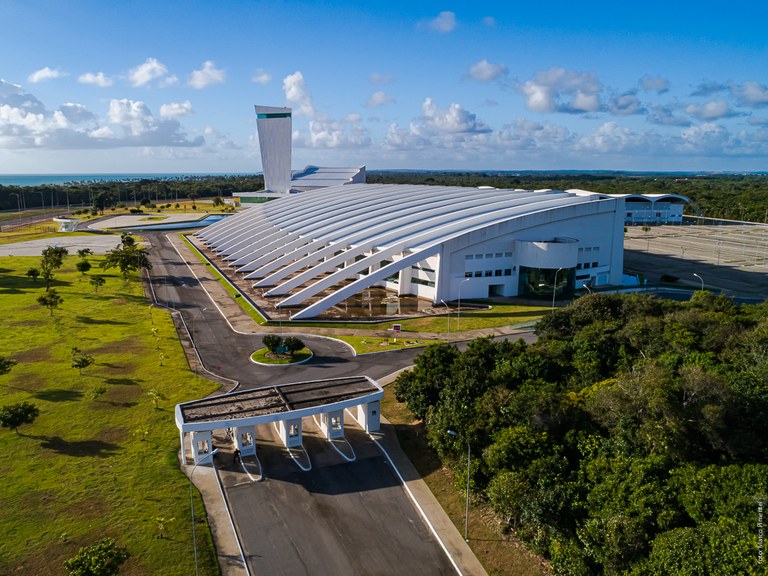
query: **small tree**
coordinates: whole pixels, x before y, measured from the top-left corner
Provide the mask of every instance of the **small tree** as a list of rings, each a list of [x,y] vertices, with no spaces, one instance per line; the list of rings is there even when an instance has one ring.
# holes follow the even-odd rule
[[[9,428],[18,434],[17,428],[24,424],[32,424],[39,414],[39,409],[32,403],[24,401],[16,404],[7,405],[0,408],[0,426],[4,428]]]
[[[63,303],[63,298],[59,295],[55,289],[51,289],[46,292],[37,298],[37,302],[41,305],[48,308],[50,311],[50,315],[53,316],[54,309]]]
[[[92,267],[90,263],[86,260],[82,260],[78,262],[77,261],[76,268],[82,275],[85,275],[91,268]]]
[[[266,334],[262,339],[264,345],[272,354],[276,353],[278,348],[283,344],[283,340],[280,336],[273,334]]]
[[[154,408],[157,409],[159,408],[159,401],[167,399],[164,395],[159,389],[154,388],[149,390],[147,394],[149,395],[153,403]]]
[[[212,203],[214,207],[219,207],[224,205],[224,200],[219,196],[217,196],[212,199]]]
[[[41,274],[39,269],[32,267],[31,269],[30,267],[26,273],[26,277],[27,276],[36,282],[36,281],[40,275]]]
[[[285,348],[289,355],[293,356],[294,353],[304,348],[304,344],[302,340],[293,336],[289,336],[284,339],[283,343],[283,347]]]
[[[99,287],[102,287],[105,283],[105,279],[101,276],[96,275],[96,276],[91,277],[89,284],[94,287],[94,292],[97,292]]]
[[[0,356],[0,375],[6,374],[10,372],[13,366],[17,364],[17,361],[13,359]]]
[[[89,248],[84,248],[77,251],[77,256],[83,260],[84,260],[89,256],[93,254],[93,251]]]
[[[78,347],[73,347],[71,352],[72,356],[72,368],[78,368],[81,376],[82,374],[82,370],[90,366],[95,362],[95,358],[82,351]]]
[[[54,277],[54,271],[61,267],[63,263],[63,259],[68,253],[67,249],[62,247],[55,247],[49,246],[43,250],[40,269],[41,269],[41,275],[46,283],[46,290],[50,290],[50,285]]]
[[[149,260],[147,250],[137,246],[135,240],[127,233],[123,233],[121,237],[121,242],[119,246],[109,251],[101,266],[104,269],[115,267],[119,268],[124,278],[126,278],[130,272],[142,269],[152,270],[152,266]]]
[[[131,556],[128,550],[117,545],[113,539],[107,538],[80,549],[76,555],[65,562],[64,565],[68,572],[69,576],[114,576],[118,574],[120,566]]]

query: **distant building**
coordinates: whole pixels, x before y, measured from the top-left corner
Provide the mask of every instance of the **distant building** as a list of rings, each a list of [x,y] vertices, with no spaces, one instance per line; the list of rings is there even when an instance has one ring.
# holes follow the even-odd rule
[[[611,196],[624,199],[625,209],[624,225],[645,225],[678,224],[682,222],[684,208],[690,201],[687,197],[676,194],[616,194]]]
[[[293,319],[313,318],[367,288],[380,285],[400,295],[417,295],[437,303],[459,299],[519,296],[546,299],[572,295],[574,289],[588,285],[622,284],[624,200],[616,197],[579,190],[515,190],[415,185],[352,184],[314,189],[311,193],[286,195],[266,204],[260,204],[196,233],[231,266],[232,272],[254,282],[266,295],[278,297],[278,307],[296,307]]]

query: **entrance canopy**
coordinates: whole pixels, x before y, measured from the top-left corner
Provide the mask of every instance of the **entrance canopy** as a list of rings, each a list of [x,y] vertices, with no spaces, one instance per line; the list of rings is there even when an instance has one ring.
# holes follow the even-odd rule
[[[383,396],[383,390],[379,384],[367,376],[310,381],[264,387],[246,391],[212,397],[179,404],[175,408],[176,425],[182,433],[245,426],[292,420],[379,401]]]

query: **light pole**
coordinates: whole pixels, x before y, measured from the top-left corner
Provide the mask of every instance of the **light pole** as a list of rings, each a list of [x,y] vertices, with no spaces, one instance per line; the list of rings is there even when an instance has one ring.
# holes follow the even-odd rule
[[[471,456],[469,439],[466,437],[467,445],[467,474],[466,485],[465,508],[465,528],[464,537],[466,542],[469,542],[468,533],[468,522],[469,500],[470,469],[470,460]],[[461,435],[452,430],[447,430],[447,434],[453,436],[461,438]]]
[[[561,267],[556,271],[554,279],[553,288],[552,305],[552,309],[554,312],[555,305],[555,301],[557,286],[557,278],[560,271],[565,269]]]
[[[457,332],[461,331],[460,330],[460,321],[461,299],[461,293],[462,285],[470,280],[470,278],[466,278],[459,283],[458,294],[458,299],[457,322]]]
[[[701,283],[701,290],[704,291],[704,282],[702,278],[699,274],[695,273],[693,273],[693,276],[697,277],[700,281]]]
[[[441,298],[441,303],[446,306],[447,312],[447,339],[450,343],[450,309],[446,302],[442,299]]]
[[[197,463],[195,463],[189,477],[190,483],[189,487],[190,499],[191,512],[192,524],[193,546],[194,550],[195,570],[195,575],[198,576],[198,556],[196,538],[195,516],[194,507],[193,488],[193,484],[192,477],[197,467]]]

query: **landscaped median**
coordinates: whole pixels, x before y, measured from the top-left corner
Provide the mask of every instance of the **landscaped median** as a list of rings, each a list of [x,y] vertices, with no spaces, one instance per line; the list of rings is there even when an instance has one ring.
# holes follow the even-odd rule
[[[173,405],[212,393],[215,385],[191,373],[169,314],[147,304],[137,274],[125,281],[117,270],[102,271],[98,266],[102,257],[88,256],[92,267],[87,275],[76,271],[77,256],[66,256],[51,285],[63,300],[50,310],[37,301],[46,290],[42,278],[35,281],[25,275],[30,268],[40,266],[40,257],[0,257],[0,299],[3,315],[0,337],[0,355],[17,361],[8,374],[0,375],[0,407],[29,401],[40,410],[33,423],[20,426],[17,433],[0,428],[0,511],[0,574],[63,574],[63,562],[77,553],[79,549],[109,536],[132,554],[121,572],[135,574],[187,575],[195,573],[190,506],[189,483],[178,467],[178,434],[173,419]],[[219,574],[209,528],[199,514],[204,507],[195,490],[198,573]],[[106,279],[103,286],[92,285],[89,280],[96,274]],[[82,361],[91,356],[93,364]]]

